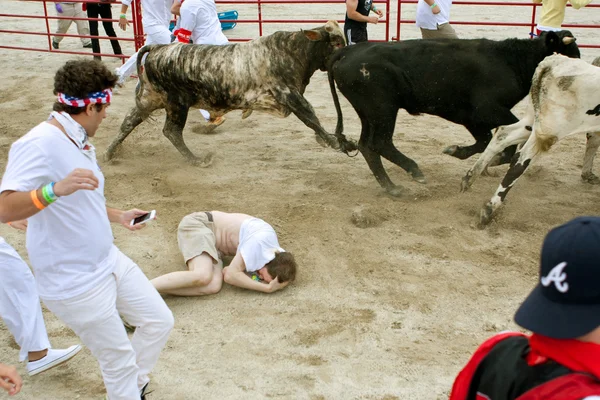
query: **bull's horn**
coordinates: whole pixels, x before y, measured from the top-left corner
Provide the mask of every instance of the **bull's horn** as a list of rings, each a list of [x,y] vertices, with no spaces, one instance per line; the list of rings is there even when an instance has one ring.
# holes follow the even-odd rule
[[[576,41],[576,38],[574,37],[564,37],[562,40],[565,45],[571,44],[572,43]]]

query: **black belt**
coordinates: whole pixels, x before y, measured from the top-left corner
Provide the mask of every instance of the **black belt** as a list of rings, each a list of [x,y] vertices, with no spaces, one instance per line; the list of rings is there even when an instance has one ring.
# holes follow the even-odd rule
[[[205,212],[205,214],[206,214],[209,221],[210,222],[214,222],[213,216],[211,212]]]

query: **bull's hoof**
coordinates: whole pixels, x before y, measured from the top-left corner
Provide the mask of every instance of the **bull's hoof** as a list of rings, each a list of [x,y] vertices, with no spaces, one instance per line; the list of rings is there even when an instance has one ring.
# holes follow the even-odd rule
[[[455,155],[459,148],[457,145],[452,145],[447,147],[443,150],[443,154],[452,155],[450,156],[455,156]]]
[[[315,133],[315,138],[318,144],[323,147],[328,147],[328,145],[326,141],[320,136],[316,134]]]
[[[358,150],[358,143],[352,140],[348,140],[344,139],[341,143],[341,148],[343,152],[347,154]]]
[[[461,184],[461,192],[463,193],[469,190],[471,187],[473,183],[473,173],[470,169],[462,179]]]
[[[213,163],[214,157],[214,153],[212,152],[206,152],[201,155],[201,156],[190,159],[191,164],[195,166],[197,166],[203,168],[209,167]]]
[[[386,193],[394,197],[400,197],[402,196],[404,192],[404,188],[400,186],[395,185],[386,188]]]
[[[420,169],[416,169],[418,170],[411,172],[412,179],[417,182],[422,184],[426,184],[427,182],[427,181],[424,175]]]
[[[488,203],[481,209],[478,227],[480,229],[484,229],[491,221],[493,217],[493,210],[491,204]]]
[[[246,119],[247,118],[252,114],[253,110],[251,109],[247,109],[243,111],[242,115],[242,119]]]
[[[591,173],[586,173],[581,175],[583,181],[586,183],[597,185],[600,184],[600,178],[594,174],[590,172]]]
[[[107,162],[111,162],[114,156],[115,151],[110,149],[108,149],[106,150],[103,156],[104,161]]]

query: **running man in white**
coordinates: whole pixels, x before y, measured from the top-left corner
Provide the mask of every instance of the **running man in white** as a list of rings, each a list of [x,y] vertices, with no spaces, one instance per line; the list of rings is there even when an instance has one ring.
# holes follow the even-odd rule
[[[0,316],[20,347],[19,357],[21,362],[27,359],[27,370],[30,376],[38,374],[69,360],[81,351],[81,345],[74,345],[66,349],[52,349],[50,345],[44,322],[35,280],[29,268],[14,249],[0,236]],[[27,226],[27,221],[16,221],[11,224],[14,228],[25,230]]]
[[[169,29],[171,14],[170,10],[173,0],[142,0],[142,21],[144,32],[147,35],[145,45],[152,44],[171,44],[171,33]],[[129,76],[130,76],[136,71],[137,53],[135,53],[119,68],[115,70],[118,77],[117,85],[121,86]],[[129,24],[127,17],[127,12],[132,0],[122,0],[121,12],[119,20],[119,27],[124,31]]]
[[[48,120],[38,125],[12,144],[0,189],[0,222],[28,219],[26,246],[35,275],[39,296],[47,307],[79,336],[83,343],[98,360],[109,400],[144,399],[150,373],[157,362],[174,324],[172,313],[139,267],[113,244],[112,222],[132,231],[140,229],[145,225],[130,225],[133,219],[148,212],[139,209],[123,210],[107,207],[104,193],[105,179],[96,159],[95,149],[88,139],[95,136],[108,111],[117,77],[102,63],[92,60],[76,59],[68,62],[57,71],[54,80],[54,93],[57,97]],[[129,338],[119,315],[136,328],[133,338]],[[63,398],[73,398],[67,394]]]
[[[221,24],[219,20],[215,2],[214,0],[174,0],[171,12],[180,17],[178,21],[178,29],[173,32],[178,42],[183,43],[190,43],[190,39],[195,44],[220,45],[224,45],[229,43],[227,38],[222,32]],[[226,118],[218,117],[210,124],[218,126],[222,124]],[[201,109],[200,111],[207,122],[210,121],[210,112]]]

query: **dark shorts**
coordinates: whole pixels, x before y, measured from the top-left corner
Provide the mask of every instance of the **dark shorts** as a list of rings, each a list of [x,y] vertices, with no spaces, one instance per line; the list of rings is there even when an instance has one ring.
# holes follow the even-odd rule
[[[354,27],[350,27],[344,26],[344,32],[348,46],[349,45],[368,41],[367,29],[365,28],[363,29]]]

